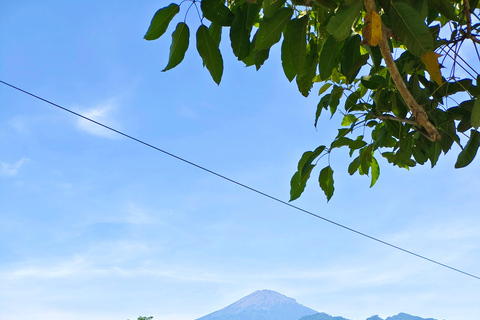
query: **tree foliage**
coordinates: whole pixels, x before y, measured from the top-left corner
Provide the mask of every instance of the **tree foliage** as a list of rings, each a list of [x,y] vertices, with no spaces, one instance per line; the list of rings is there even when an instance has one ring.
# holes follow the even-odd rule
[[[472,57],[480,58],[478,51],[480,25],[479,0],[244,0],[185,0],[178,4],[173,3],[156,11],[145,36],[145,40],[156,40],[165,33],[170,23],[183,7],[185,13],[197,11],[200,21],[196,34],[196,48],[214,81],[219,85],[223,72],[223,60],[219,45],[224,27],[228,29],[232,52],[245,65],[260,68],[268,58],[271,47],[281,41],[281,64],[288,82],[295,82],[302,96],[308,96],[317,84],[319,99],[315,114],[315,127],[322,113],[341,114],[342,118],[336,138],[329,144],[304,153],[292,178],[290,200],[295,200],[301,195],[311,174],[322,158],[338,148],[346,148],[353,160],[348,167],[349,174],[369,175],[372,187],[379,177],[380,171],[377,159],[380,155],[393,165],[405,169],[430,162],[431,166],[435,166],[441,154],[449,152],[455,143],[460,149],[455,167],[459,169],[470,164],[475,157],[480,144],[480,90],[478,86],[479,74],[467,61],[472,58],[463,57],[459,54],[460,48],[468,46]],[[181,64],[189,45],[190,34],[188,25],[182,19],[173,32],[169,60],[163,72]],[[328,159],[319,173],[319,184],[329,201],[334,192],[334,171]]]

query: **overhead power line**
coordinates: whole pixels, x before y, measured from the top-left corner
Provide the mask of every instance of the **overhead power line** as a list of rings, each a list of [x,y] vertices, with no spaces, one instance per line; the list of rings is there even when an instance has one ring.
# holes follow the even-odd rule
[[[47,103],[102,127],[153,149],[211,174],[270,199],[312,216],[361,236],[398,250],[416,257],[430,262],[457,272],[470,277],[480,280],[480,276],[475,275],[461,270],[427,257],[372,236],[331,220],[282,200],[273,196],[230,178],[190,161],[162,149],[139,139],[94,120],[50,101],[20,88],[1,80],[0,83]]]

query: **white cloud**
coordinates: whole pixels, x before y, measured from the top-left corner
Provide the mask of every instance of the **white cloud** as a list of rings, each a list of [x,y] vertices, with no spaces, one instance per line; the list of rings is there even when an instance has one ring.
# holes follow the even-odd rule
[[[97,107],[92,108],[82,111],[77,111],[82,115],[88,118],[103,124],[111,127],[115,129],[119,129],[118,123],[114,120],[113,120],[111,115],[116,109],[114,103],[110,102],[106,102],[106,103],[95,106]],[[78,118],[76,125],[79,129],[88,133],[94,135],[107,138],[114,138],[118,137],[118,134],[90,121],[86,120],[82,118]]]
[[[26,158],[21,158],[20,160],[13,164],[6,163],[4,162],[0,162],[0,175],[7,176],[16,176],[18,173],[21,167],[26,163],[30,161],[30,159]]]

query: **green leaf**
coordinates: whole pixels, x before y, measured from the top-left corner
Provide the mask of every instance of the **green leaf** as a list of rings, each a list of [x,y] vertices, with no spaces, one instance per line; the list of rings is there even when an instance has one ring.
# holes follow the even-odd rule
[[[201,0],[201,9],[205,18],[213,22],[217,23],[223,26],[229,26],[233,23],[234,15],[225,5],[225,0]]]
[[[263,3],[263,7],[264,17],[267,18],[271,18],[278,10],[284,6],[285,2],[285,0],[264,0]]]
[[[364,76],[361,78],[361,82],[363,86],[369,89],[375,90],[387,87],[388,85],[388,81],[383,77],[379,75],[371,75],[373,76],[367,75],[369,76]]]
[[[291,56],[291,54],[289,46],[289,40],[285,35],[283,42],[282,41],[281,53],[281,57],[282,65],[284,72],[285,75],[290,82],[295,78],[296,74],[296,72],[294,68]]]
[[[330,83],[325,83],[320,89],[318,95],[320,96],[322,94],[331,87],[332,84]]]
[[[464,167],[468,165],[472,162],[476,155],[478,149],[480,145],[480,134],[479,132],[475,130],[471,130],[470,138],[467,144],[458,157],[455,166],[455,168],[460,168]]]
[[[320,146],[314,151],[308,151],[303,154],[299,162],[297,172],[293,176],[291,180],[290,199],[289,201],[292,201],[298,198],[303,192],[305,188],[307,182],[310,176],[310,174],[315,165],[312,165],[312,162],[325,150],[325,146]]]
[[[312,163],[326,148],[324,145],[318,147],[313,151],[308,151],[304,153],[298,165],[298,170],[299,172],[300,170],[302,178],[304,176],[308,173],[308,169],[307,169]]]
[[[338,65],[340,58],[340,53],[343,43],[344,42],[337,42],[334,37],[330,35],[323,46],[322,50],[320,54],[319,65],[319,70],[321,79],[324,80],[328,79],[331,75],[334,68]]]
[[[233,52],[238,59],[238,60],[242,60],[248,56],[250,51],[250,30],[252,29],[246,27],[247,15],[243,5],[238,7],[230,29],[230,36],[231,44]]]
[[[339,86],[335,86],[332,90],[331,92],[331,96],[330,105],[331,116],[333,116],[338,106],[344,90],[344,88]]]
[[[371,166],[371,164],[373,156],[373,145],[370,145],[360,150],[360,155],[359,159],[360,163],[360,166],[364,174],[368,174],[369,169]]]
[[[328,95],[323,96],[320,101],[317,105],[317,107],[314,125],[316,128],[318,120],[321,114],[322,109],[327,109],[330,103],[331,99],[331,94],[326,94]]]
[[[391,7],[389,13],[389,15],[394,33],[403,40],[404,44],[413,55],[420,57],[427,52],[434,49],[433,37],[428,28],[424,22],[424,18],[413,8],[405,2],[396,1],[391,3]]]
[[[361,37],[357,34],[350,37],[346,40],[342,51],[343,51],[341,62],[341,72],[347,79],[347,83],[351,83],[353,81],[360,70],[361,67],[367,63],[369,56],[368,54],[361,55],[360,49]]]
[[[455,12],[455,9],[452,4],[449,0],[428,0],[428,6],[436,9],[443,15],[447,18],[454,21],[459,21],[459,19]]]
[[[471,115],[471,120],[472,128],[473,126],[476,130],[480,125],[480,96],[477,96],[477,97],[474,104]]]
[[[185,53],[188,48],[189,44],[189,38],[190,34],[188,26],[184,22],[179,22],[175,30],[172,35],[172,43],[170,48],[170,52],[169,61],[166,67],[162,70],[163,72],[173,68],[179,64],[184,59]]]
[[[158,10],[155,14],[146,33],[144,37],[145,40],[153,40],[157,39],[163,35],[167,29],[170,22],[173,18],[179,11],[179,6],[173,3],[168,6]]]
[[[374,157],[372,157],[371,168],[371,183],[370,187],[373,187],[378,179],[378,178],[380,174],[380,170],[379,165],[377,161]]]
[[[282,8],[277,11],[273,17],[269,18],[264,18],[260,24],[259,28],[256,34],[255,50],[265,50],[269,48],[280,40],[282,32],[285,27],[290,19],[293,13],[293,9],[289,8]]]
[[[357,157],[351,162],[348,168],[348,172],[351,176],[352,175],[359,169],[360,164],[359,157]]]
[[[334,186],[333,173],[334,173],[333,169],[329,166],[328,166],[321,170],[319,177],[319,183],[321,188],[324,192],[327,198],[327,201],[329,201],[333,195],[334,191]]]
[[[212,22],[208,29],[210,34],[214,40],[216,46],[219,47],[221,40],[222,30],[222,26],[216,23],[214,23]]]
[[[314,167],[314,165],[312,165],[307,169],[309,170],[307,175],[302,178],[299,171],[296,172],[293,176],[290,183],[291,184],[290,193],[290,200],[288,201],[292,201],[300,197],[300,196],[303,192],[305,188],[307,180],[309,179],[311,171]]]
[[[316,43],[313,39],[308,47],[308,53],[304,64],[301,72],[297,76],[296,80],[299,91],[306,97],[308,96],[311,89],[313,85],[313,79],[315,76],[316,68],[318,61],[317,47]]]
[[[363,1],[359,0],[355,0],[350,6],[343,6],[338,9],[335,14],[330,20],[326,28],[329,33],[334,36],[337,41],[342,41],[346,39],[350,34],[352,30],[352,26],[355,20],[359,15],[360,11],[363,6]]]
[[[330,149],[338,148],[344,146],[349,146],[354,142],[352,139],[345,137],[341,137],[333,141],[330,147]]]
[[[348,114],[344,116],[342,121],[341,124],[341,125],[346,127],[350,126],[350,125],[358,120],[357,117],[351,114]]]
[[[289,37],[288,38],[289,48],[293,65],[297,74],[302,72],[306,57],[307,53],[307,42],[306,38],[307,30],[309,19],[308,20],[309,15],[302,16],[304,17],[291,20],[288,22],[285,33],[285,38]]]
[[[210,73],[214,81],[219,84],[221,80],[223,72],[223,60],[219,49],[206,26],[201,25],[198,30],[196,34],[197,45],[197,49],[199,53],[203,60],[204,65],[206,66]]]

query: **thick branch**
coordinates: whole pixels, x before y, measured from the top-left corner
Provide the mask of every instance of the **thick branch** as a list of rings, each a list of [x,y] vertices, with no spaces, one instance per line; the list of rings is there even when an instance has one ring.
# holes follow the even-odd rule
[[[423,126],[428,133],[430,141],[441,140],[441,136],[435,126],[429,121],[426,113],[422,106],[418,104],[406,86],[394,61],[389,47],[388,40],[389,39],[387,29],[382,22],[382,30],[383,38],[379,45],[381,52],[391,76],[400,94],[403,98],[419,125]],[[365,6],[368,12],[376,11],[375,2],[374,0],[364,0]]]

